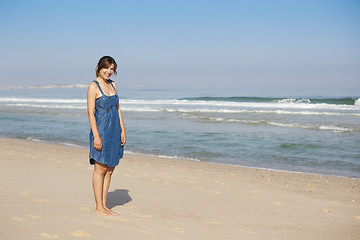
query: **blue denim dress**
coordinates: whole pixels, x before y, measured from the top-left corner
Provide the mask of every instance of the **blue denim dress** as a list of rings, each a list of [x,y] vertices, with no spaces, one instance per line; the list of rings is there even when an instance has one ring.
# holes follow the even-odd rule
[[[113,167],[118,165],[120,160],[123,156],[123,146],[121,146],[121,131],[119,115],[118,110],[119,105],[119,101],[117,93],[115,95],[109,96],[105,95],[97,81],[94,81],[98,86],[102,96],[95,101],[95,115],[96,123],[99,134],[102,141],[102,149],[99,151],[94,148],[94,138],[92,130],[90,128],[90,146],[89,161],[91,165],[95,164],[95,161],[100,163],[105,164],[109,167]],[[116,91],[111,80],[109,79],[110,82],[116,93]]]

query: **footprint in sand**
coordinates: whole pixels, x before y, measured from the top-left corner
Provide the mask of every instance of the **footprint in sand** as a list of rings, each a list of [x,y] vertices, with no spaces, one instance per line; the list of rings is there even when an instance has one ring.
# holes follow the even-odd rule
[[[187,180],[186,182],[189,184],[198,184],[198,182],[194,180]]]
[[[21,222],[26,220],[25,219],[20,217],[12,217],[13,220]]]
[[[20,193],[24,196],[30,196],[30,193],[25,191],[25,192]]]
[[[75,231],[70,234],[74,236],[77,237],[91,237],[91,235],[87,232],[79,230],[77,231]]]
[[[12,151],[6,151],[8,154],[14,156],[16,154]]]
[[[217,225],[222,225],[222,223],[215,221],[211,221],[213,222],[209,222],[210,224]]]
[[[220,194],[222,193],[218,191],[214,191],[211,193],[216,194]]]
[[[47,203],[51,203],[51,201],[46,199],[34,199],[34,201],[38,202]]]
[[[42,217],[37,215],[28,215],[27,214],[28,218],[36,220],[42,219]]]
[[[354,216],[354,219],[359,220],[360,220],[360,216]]]
[[[254,192],[261,193],[265,192],[264,191],[260,190],[254,190]]]
[[[331,213],[331,210],[327,209],[319,209],[324,212]]]
[[[91,212],[91,209],[87,207],[81,207],[80,209],[83,211],[87,212]]]
[[[129,222],[129,220],[118,216],[115,216],[111,218],[113,219],[113,220],[125,222]]]
[[[131,206],[127,207],[129,209],[135,210],[139,209],[135,206]]]
[[[280,202],[272,202],[272,204],[277,206],[281,206],[284,205]]]
[[[252,234],[254,233],[245,229],[239,229],[240,232]]]
[[[216,180],[215,180],[212,182],[220,185],[224,185],[224,183],[220,181]]]
[[[149,173],[147,171],[143,171],[142,170],[141,175],[145,176],[149,176]]]
[[[175,227],[177,228],[172,228],[171,230],[178,233],[184,233],[184,230],[179,227]]]
[[[307,184],[307,187],[313,189],[317,188],[314,186],[316,185],[311,184]]]
[[[56,235],[52,235],[48,233],[41,233],[40,236],[44,237],[42,238],[51,239],[57,239],[60,238]]]

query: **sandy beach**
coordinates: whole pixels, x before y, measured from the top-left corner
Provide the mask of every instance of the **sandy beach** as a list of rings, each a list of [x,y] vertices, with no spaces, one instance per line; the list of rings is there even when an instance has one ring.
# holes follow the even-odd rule
[[[151,157],[142,155],[128,154],[122,159],[113,176],[109,192],[108,205],[120,216],[109,217],[97,216],[93,213],[94,203],[91,181],[93,167],[88,164],[88,149],[14,139],[0,138],[0,158],[2,171],[0,177],[0,240],[35,239],[154,239],[158,240],[177,239],[350,239],[360,239],[360,180],[340,177],[284,172],[191,161]]]

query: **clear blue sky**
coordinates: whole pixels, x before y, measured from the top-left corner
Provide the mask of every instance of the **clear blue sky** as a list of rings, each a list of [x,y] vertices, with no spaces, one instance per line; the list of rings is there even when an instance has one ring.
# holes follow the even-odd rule
[[[139,84],[149,88],[212,88],[232,89],[249,87],[254,88],[355,88],[360,89],[360,0],[276,0],[230,1],[194,0],[104,1],[39,1],[0,0],[0,53],[0,85],[25,86],[51,84],[87,83],[95,78],[94,69],[99,58],[104,55],[112,55],[119,64],[118,75],[115,79],[125,87],[134,87]]]

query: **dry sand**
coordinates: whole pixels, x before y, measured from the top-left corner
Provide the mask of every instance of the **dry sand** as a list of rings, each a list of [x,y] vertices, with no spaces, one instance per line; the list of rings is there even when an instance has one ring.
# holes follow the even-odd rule
[[[141,240],[204,239],[332,239],[360,239],[360,180],[356,179],[265,170],[231,166],[219,164],[204,163],[127,154],[115,171],[110,188],[108,205],[120,215],[112,217],[97,216],[93,213],[94,203],[91,183],[92,167],[88,163],[88,150],[74,147],[12,139],[0,138],[0,158],[1,164],[0,187],[0,240],[71,239],[137,239]]]

